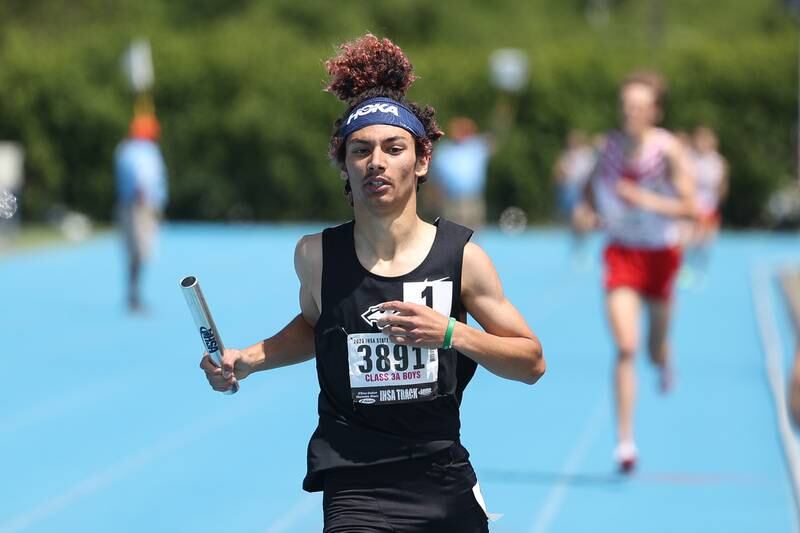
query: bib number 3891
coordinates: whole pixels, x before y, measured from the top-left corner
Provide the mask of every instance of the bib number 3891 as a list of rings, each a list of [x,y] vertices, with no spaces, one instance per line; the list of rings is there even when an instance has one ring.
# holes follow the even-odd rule
[[[384,333],[360,333],[347,336],[350,382],[353,402],[366,405],[396,403],[431,400],[437,394],[438,365],[438,349],[413,347],[393,343]]]

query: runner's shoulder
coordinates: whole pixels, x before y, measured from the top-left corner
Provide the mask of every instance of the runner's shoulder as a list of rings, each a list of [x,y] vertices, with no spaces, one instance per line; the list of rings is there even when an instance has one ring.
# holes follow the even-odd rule
[[[299,274],[310,274],[320,268],[322,263],[322,232],[305,235],[299,239],[295,249],[295,253],[294,257],[295,263],[295,267]]]
[[[495,277],[486,275],[495,272],[495,268],[491,259],[481,246],[472,242],[468,242],[464,248],[462,267],[462,282],[467,286],[463,288],[469,289],[475,284],[480,284],[494,278]]]
[[[657,143],[661,145],[666,152],[672,154],[680,154],[684,152],[681,142],[675,134],[669,130],[660,127],[656,127],[654,138]]]

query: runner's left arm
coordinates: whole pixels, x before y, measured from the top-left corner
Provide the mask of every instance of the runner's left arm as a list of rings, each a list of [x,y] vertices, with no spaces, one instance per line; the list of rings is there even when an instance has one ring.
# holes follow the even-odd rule
[[[520,313],[506,297],[496,270],[490,259],[480,247],[470,242],[464,248],[461,297],[467,311],[482,326],[484,332],[461,322],[456,322],[451,346],[498,376],[531,384],[535,383],[545,372],[545,364],[541,344]],[[438,348],[443,345],[449,318],[426,306],[407,302],[392,301],[383,304],[383,310],[395,312],[377,323],[394,343],[416,346]]]
[[[462,274],[462,300],[467,311],[480,325],[484,332],[463,323],[457,323],[453,336],[453,346],[459,351],[498,376],[531,384],[535,383],[544,374],[546,366],[541,343],[521,314],[505,295],[500,278],[491,260],[481,247],[473,243],[465,245]]]

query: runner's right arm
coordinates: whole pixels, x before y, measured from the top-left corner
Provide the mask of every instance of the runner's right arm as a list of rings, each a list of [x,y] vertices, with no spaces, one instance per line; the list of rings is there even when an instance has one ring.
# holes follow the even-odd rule
[[[628,180],[620,180],[617,184],[617,192],[623,199],[640,208],[660,214],[667,217],[696,219],[699,214],[695,204],[695,178],[688,163],[688,156],[677,140],[673,137],[665,147],[665,155],[670,168],[670,178],[677,196],[667,195],[646,189]]]
[[[215,366],[208,356],[204,355],[200,365],[213,389],[219,391],[226,391],[233,386],[234,381],[243,379],[255,372],[296,364],[309,360],[314,357],[314,327],[320,313],[322,250],[321,233],[300,238],[295,251],[295,269],[300,281],[300,302],[301,312],[275,335],[242,350],[226,349],[222,361],[222,368]]]

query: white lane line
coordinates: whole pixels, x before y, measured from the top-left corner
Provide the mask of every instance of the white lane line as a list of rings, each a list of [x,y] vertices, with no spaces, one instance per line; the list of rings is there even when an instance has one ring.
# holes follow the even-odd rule
[[[585,456],[606,420],[609,408],[605,401],[598,401],[594,410],[588,419],[578,440],[560,470],[560,481],[552,487],[530,530],[531,533],[545,533],[556,516],[562,505],[569,488],[569,478],[575,475],[581,466]]]
[[[0,533],[17,533],[59,512],[85,497],[117,482],[145,466],[179,449],[213,431],[218,431],[233,421],[242,417],[255,408],[256,402],[245,404],[240,402],[237,409],[230,404],[195,422],[165,436],[152,445],[110,466],[87,477],[68,488],[60,494],[41,502],[28,510],[9,518],[0,524]]]
[[[764,351],[767,378],[772,392],[779,434],[782,442],[794,497],[795,531],[800,531],[800,450],[789,421],[786,402],[785,379],[783,368],[783,353],[779,334],[770,295],[770,272],[765,264],[760,264],[751,271],[751,283],[757,323]]]
[[[282,515],[265,530],[265,533],[282,533],[288,531],[300,519],[301,519],[315,507],[319,505],[320,498],[319,493],[312,494],[308,493],[304,493],[295,503],[291,508]]]

